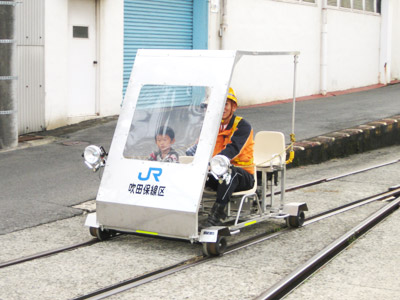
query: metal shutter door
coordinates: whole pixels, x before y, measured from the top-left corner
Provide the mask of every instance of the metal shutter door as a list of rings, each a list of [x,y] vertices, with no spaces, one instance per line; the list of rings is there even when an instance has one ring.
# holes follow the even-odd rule
[[[138,49],[193,49],[193,0],[124,0],[124,69],[123,88],[125,92],[129,79],[132,66]]]

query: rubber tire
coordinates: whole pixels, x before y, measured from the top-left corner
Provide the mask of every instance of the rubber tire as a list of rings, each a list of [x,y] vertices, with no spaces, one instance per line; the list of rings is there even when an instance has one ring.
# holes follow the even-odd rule
[[[100,240],[101,241],[109,239],[112,235],[112,232],[108,230],[102,230],[99,228],[94,227],[90,227],[89,230],[90,234],[94,237]]]
[[[203,254],[206,256],[218,256],[224,253],[226,249],[227,245],[226,237],[220,236],[217,238],[217,242],[213,243],[209,242],[207,243],[203,243]]]
[[[304,222],[305,218],[305,216],[304,211],[300,210],[297,216],[289,216],[288,221],[290,227],[294,227],[297,228],[302,226]]]

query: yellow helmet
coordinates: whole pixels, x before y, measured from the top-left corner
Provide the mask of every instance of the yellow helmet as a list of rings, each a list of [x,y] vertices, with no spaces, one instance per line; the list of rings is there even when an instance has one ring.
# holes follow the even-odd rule
[[[234,91],[230,86],[229,88],[229,92],[228,90],[227,98],[231,100],[237,104],[238,104],[236,96]]]

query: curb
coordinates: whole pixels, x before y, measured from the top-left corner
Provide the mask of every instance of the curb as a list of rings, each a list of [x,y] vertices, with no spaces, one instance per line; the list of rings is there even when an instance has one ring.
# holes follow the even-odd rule
[[[400,144],[400,115],[396,115],[391,117],[371,122],[346,129],[329,133],[323,136],[319,136],[309,139],[296,142],[294,144],[295,157],[292,163],[287,166],[288,168],[319,163],[335,158],[343,157],[380,148]]]

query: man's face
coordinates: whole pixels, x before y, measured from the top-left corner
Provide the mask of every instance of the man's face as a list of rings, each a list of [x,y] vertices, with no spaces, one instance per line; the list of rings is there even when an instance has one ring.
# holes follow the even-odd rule
[[[227,121],[231,118],[233,114],[236,110],[237,106],[236,105],[232,100],[228,99],[226,101],[224,110],[222,119],[223,121]]]

